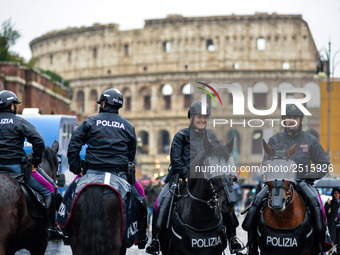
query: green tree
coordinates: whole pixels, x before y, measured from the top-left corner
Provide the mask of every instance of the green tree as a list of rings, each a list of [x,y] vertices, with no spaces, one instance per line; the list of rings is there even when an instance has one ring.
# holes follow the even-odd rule
[[[0,61],[8,61],[17,60],[18,58],[17,54],[11,54],[9,51],[10,46],[13,46],[18,38],[20,37],[20,33],[16,30],[14,28],[12,24],[11,23],[11,19],[5,20],[2,24],[0,32]]]

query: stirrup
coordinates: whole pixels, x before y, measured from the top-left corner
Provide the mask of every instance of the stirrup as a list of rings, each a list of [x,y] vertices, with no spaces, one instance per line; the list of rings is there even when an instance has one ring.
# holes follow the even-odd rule
[[[146,246],[145,252],[149,254],[158,255],[160,252],[160,245],[158,239],[152,239],[150,243]]]
[[[59,240],[63,239],[63,233],[60,228],[59,228],[55,226],[54,227],[50,228],[52,227],[45,228],[46,234],[46,238],[48,241],[52,241]]]
[[[233,254],[237,252],[245,249],[246,247],[243,243],[237,236],[234,236],[230,238],[229,245],[229,249],[231,254]],[[234,240],[234,244],[236,241],[238,245],[239,244],[241,247],[237,249],[232,249],[231,244]]]
[[[138,249],[144,249],[146,245],[148,242],[148,238],[145,234],[145,238],[143,238],[143,239],[138,241],[137,243]]]

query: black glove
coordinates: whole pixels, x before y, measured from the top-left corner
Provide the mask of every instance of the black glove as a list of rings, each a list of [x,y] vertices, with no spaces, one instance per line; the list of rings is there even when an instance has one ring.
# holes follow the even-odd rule
[[[70,171],[76,175],[79,175],[81,172],[81,166],[78,164],[74,166],[70,166]]]

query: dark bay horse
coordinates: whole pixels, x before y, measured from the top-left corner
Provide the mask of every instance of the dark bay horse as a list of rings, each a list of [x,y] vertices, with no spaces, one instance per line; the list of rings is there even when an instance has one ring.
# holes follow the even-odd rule
[[[224,226],[221,212],[228,213],[233,209],[235,191],[233,187],[233,177],[227,173],[226,174],[210,171],[205,171],[207,166],[218,166],[225,167],[232,166],[235,171],[236,168],[233,159],[230,153],[233,145],[233,139],[228,145],[216,144],[211,144],[206,137],[204,140],[204,150],[197,155],[191,163],[191,171],[186,187],[182,193],[184,193],[183,197],[177,200],[174,210],[170,226],[168,229],[162,231],[159,238],[161,249],[163,255],[186,254],[210,254],[212,255],[221,254],[227,245],[226,240],[226,230]],[[199,169],[202,171],[195,171],[195,168]],[[229,194],[226,192],[229,188]],[[238,173],[234,172],[235,176]]]
[[[33,255],[44,255],[48,243],[46,240],[44,228],[46,227],[46,220],[42,219],[32,218],[27,209],[27,205],[24,193],[18,181],[6,174],[0,174],[0,255],[13,255],[17,250],[26,249]],[[55,182],[59,164],[59,159],[56,154],[59,148],[59,143],[55,141],[51,147],[46,146],[45,150],[42,157],[41,167]],[[0,171],[6,171],[6,168],[1,168]]]
[[[292,170],[294,163],[291,159],[296,149],[296,144],[286,150],[283,146],[277,145],[272,147],[263,141],[264,149],[268,156],[267,160],[264,161],[262,167],[267,167],[264,173],[264,181],[268,184],[269,195],[267,202],[261,215],[258,230],[260,251],[263,255],[273,254],[277,255],[284,254],[305,254],[314,254],[313,234],[312,223],[302,199],[295,188],[296,173],[287,170]],[[272,172],[270,170],[271,166]]]
[[[106,186],[96,185],[86,186],[79,196],[74,206],[72,215],[66,227],[70,240],[70,244],[74,255],[95,255],[99,254],[112,255],[126,254],[126,249],[123,244],[121,239],[122,219],[121,207],[120,200],[116,192],[112,192],[112,189]]]

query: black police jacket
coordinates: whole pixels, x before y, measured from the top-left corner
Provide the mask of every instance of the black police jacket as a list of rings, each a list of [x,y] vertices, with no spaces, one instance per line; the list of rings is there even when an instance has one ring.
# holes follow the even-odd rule
[[[20,164],[22,158],[26,156],[26,154],[23,148],[25,139],[26,137],[28,142],[32,144],[33,155],[32,160],[32,164],[36,167],[40,164],[45,147],[43,139],[41,135],[35,127],[31,123],[9,111],[7,112],[0,112],[0,164]]]
[[[170,152],[171,166],[170,171],[165,181],[169,181],[173,176],[178,173],[180,178],[186,178],[189,176],[190,164],[190,160],[193,160],[198,153],[203,150],[203,138],[206,133],[210,142],[219,142],[216,136],[212,130],[199,130],[195,129],[191,124],[190,127],[181,130],[177,132],[173,139]]]
[[[276,144],[282,144],[288,149],[295,144],[297,144],[296,152],[291,159],[296,163],[296,168],[298,173],[297,177],[301,179],[319,179],[323,177],[328,172],[329,160],[317,138],[310,134],[302,131],[296,136],[290,135],[285,131],[280,133],[276,134],[269,139],[268,144],[273,147]],[[311,169],[311,162],[322,171],[315,171]],[[325,170],[326,168],[327,172]]]
[[[122,117],[116,112],[106,111],[90,117],[83,121],[75,130],[69,143],[67,156],[71,171],[76,174],[80,173],[80,158],[79,153],[83,145],[87,144],[88,146],[86,150],[85,161],[88,168],[101,171],[109,171],[114,168],[121,169],[127,169],[128,162],[132,162],[134,160],[136,151],[136,139],[135,130],[131,123]]]

